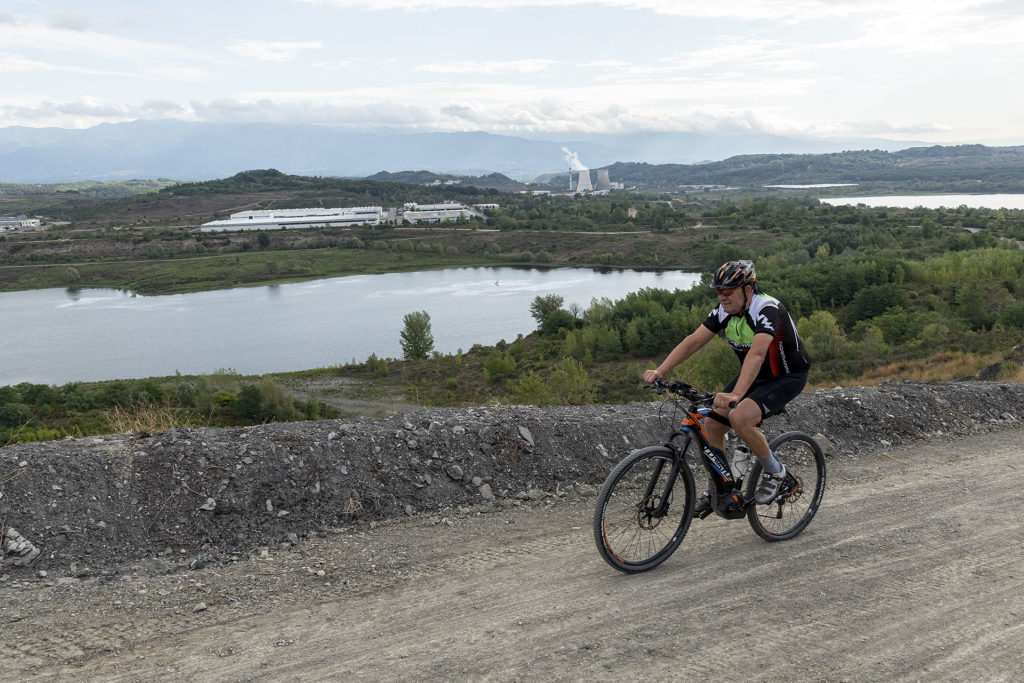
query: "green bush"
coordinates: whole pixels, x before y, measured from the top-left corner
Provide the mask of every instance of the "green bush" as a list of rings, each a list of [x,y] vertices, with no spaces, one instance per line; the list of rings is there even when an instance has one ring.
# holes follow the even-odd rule
[[[499,382],[509,377],[514,374],[516,367],[516,360],[509,351],[502,351],[495,349],[483,363],[483,372],[486,379],[491,382]]]
[[[374,353],[367,358],[366,365],[372,374],[379,377],[385,377],[388,373],[388,362],[384,359],[378,358],[376,354]]]

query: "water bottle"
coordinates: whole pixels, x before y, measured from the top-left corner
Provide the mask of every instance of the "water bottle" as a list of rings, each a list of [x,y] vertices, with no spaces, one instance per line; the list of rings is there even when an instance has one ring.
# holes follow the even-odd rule
[[[750,463],[751,453],[749,449],[745,444],[741,442],[735,448],[731,465],[734,478],[738,480],[744,477]]]

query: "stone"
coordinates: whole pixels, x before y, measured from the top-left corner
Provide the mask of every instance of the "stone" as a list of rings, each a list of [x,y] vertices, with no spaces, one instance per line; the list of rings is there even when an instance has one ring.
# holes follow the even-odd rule
[[[485,483],[478,487],[479,492],[484,501],[490,502],[495,500],[495,497],[490,485]]]

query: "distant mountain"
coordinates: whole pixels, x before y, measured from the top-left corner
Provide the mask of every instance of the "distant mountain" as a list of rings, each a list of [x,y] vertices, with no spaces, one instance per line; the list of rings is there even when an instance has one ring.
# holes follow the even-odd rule
[[[592,134],[574,135],[567,141],[558,142],[574,151],[588,144],[598,144],[609,148],[626,151],[614,161],[656,164],[692,164],[723,160],[734,156],[756,154],[816,154],[875,149],[893,151],[930,144],[924,142],[908,140],[900,141],[871,138],[831,138],[827,139],[777,135],[753,132],[713,132],[650,132],[615,134]],[[591,168],[607,165],[604,161],[589,159],[580,153],[581,160]],[[549,139],[544,136],[536,139]]]
[[[500,173],[493,173],[482,176],[466,176],[451,174],[440,174],[430,171],[420,170],[422,171],[380,172],[366,177],[365,180],[381,182],[423,185],[441,185],[458,184],[483,188],[493,188],[506,191],[527,188],[526,184],[514,180]]]
[[[853,148],[844,140],[816,140],[756,134],[693,133],[649,133],[525,138],[480,132],[371,134],[348,132],[325,126],[290,124],[220,124],[173,121],[138,121],[118,124],[104,124],[83,130],[13,127],[0,128],[0,182],[44,183],[143,178],[178,178],[184,180],[203,180],[226,177],[245,169],[274,167],[286,173],[310,176],[364,177],[380,172],[399,172],[418,168],[441,174],[483,176],[497,172],[518,180],[532,179],[542,174],[563,173],[569,166],[563,147],[568,149],[592,169],[619,162],[684,163],[723,159],[737,154],[840,151]],[[911,144],[880,140],[865,140],[859,148],[893,149]]]

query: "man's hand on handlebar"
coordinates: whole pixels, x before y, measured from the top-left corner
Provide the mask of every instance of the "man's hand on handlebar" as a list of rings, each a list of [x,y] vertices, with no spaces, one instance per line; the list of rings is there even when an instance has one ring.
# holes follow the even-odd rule
[[[739,401],[743,399],[742,395],[735,393],[719,393],[715,395],[713,407],[723,410],[729,410],[736,407]]]
[[[655,380],[661,378],[661,377],[656,370],[646,370],[643,374],[643,381],[649,385],[653,384]]]

